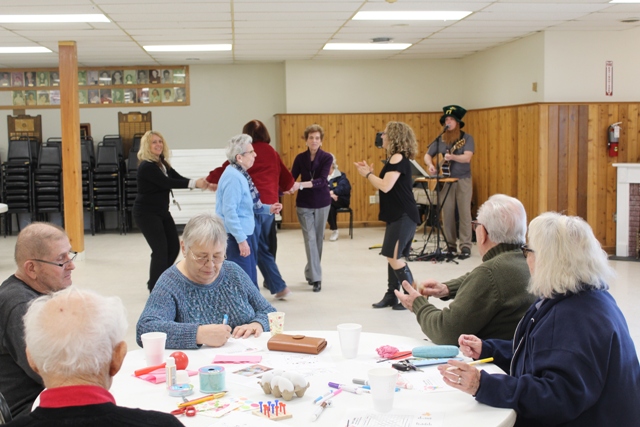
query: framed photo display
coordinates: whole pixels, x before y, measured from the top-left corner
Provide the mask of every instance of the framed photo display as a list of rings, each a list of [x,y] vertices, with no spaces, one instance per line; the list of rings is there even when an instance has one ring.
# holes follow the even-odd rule
[[[117,107],[126,104],[134,105],[149,104],[160,107],[189,106],[189,66],[166,66],[162,68],[150,66],[129,67],[105,66],[97,68],[85,67],[78,69],[78,103],[82,108]],[[10,91],[4,97],[0,97],[0,109],[30,108],[60,108],[60,71],[54,68],[31,69],[0,69],[0,91]]]

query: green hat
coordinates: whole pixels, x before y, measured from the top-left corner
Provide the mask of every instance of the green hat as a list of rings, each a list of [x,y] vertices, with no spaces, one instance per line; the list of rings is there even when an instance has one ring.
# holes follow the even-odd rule
[[[440,125],[444,125],[446,117],[452,117],[459,123],[459,127],[462,128],[464,127],[464,123],[462,119],[466,113],[466,109],[456,105],[451,105],[443,107],[443,114],[440,120]]]

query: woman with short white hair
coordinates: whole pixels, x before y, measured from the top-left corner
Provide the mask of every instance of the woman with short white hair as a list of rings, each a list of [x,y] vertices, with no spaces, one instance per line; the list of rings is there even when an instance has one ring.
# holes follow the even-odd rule
[[[261,203],[260,195],[247,170],[252,167],[255,161],[256,155],[252,145],[252,138],[244,133],[235,136],[229,140],[226,152],[227,158],[230,163],[221,176],[218,184],[216,204],[216,212],[223,220],[228,235],[227,250],[227,259],[236,263],[248,274],[257,288],[257,263],[258,237],[255,233],[255,223],[254,214],[262,214],[266,215],[279,213],[282,208],[282,203],[276,203],[269,205]]]
[[[636,426],[640,417],[640,364],[625,319],[608,290],[608,282],[614,275],[604,252],[588,224],[582,218],[549,212],[536,217],[529,225],[529,244],[521,247],[531,272],[530,291],[539,298],[529,309],[518,326],[513,340],[481,340],[472,335],[461,335],[458,341],[463,355],[477,359],[490,357],[510,375],[489,374],[463,362],[453,361],[438,368],[448,384],[472,395],[480,402],[494,407],[511,408],[517,412],[516,426]]]

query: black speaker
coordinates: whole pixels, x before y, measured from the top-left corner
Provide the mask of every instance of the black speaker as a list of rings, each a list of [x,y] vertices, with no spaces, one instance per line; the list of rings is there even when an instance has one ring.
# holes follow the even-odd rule
[[[382,148],[383,144],[382,136],[383,132],[380,132],[376,133],[375,143],[374,143],[376,147],[381,148]]]

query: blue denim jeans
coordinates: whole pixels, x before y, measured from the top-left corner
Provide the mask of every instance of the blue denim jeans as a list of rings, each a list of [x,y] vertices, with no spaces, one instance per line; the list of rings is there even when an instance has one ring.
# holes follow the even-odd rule
[[[257,254],[257,264],[264,279],[266,287],[270,290],[271,294],[275,294],[283,290],[286,286],[277,266],[275,258],[272,254],[269,249],[270,230],[275,219],[275,215],[266,215],[258,214],[254,216],[255,220],[255,226],[254,235],[257,235],[257,243],[258,247]]]

